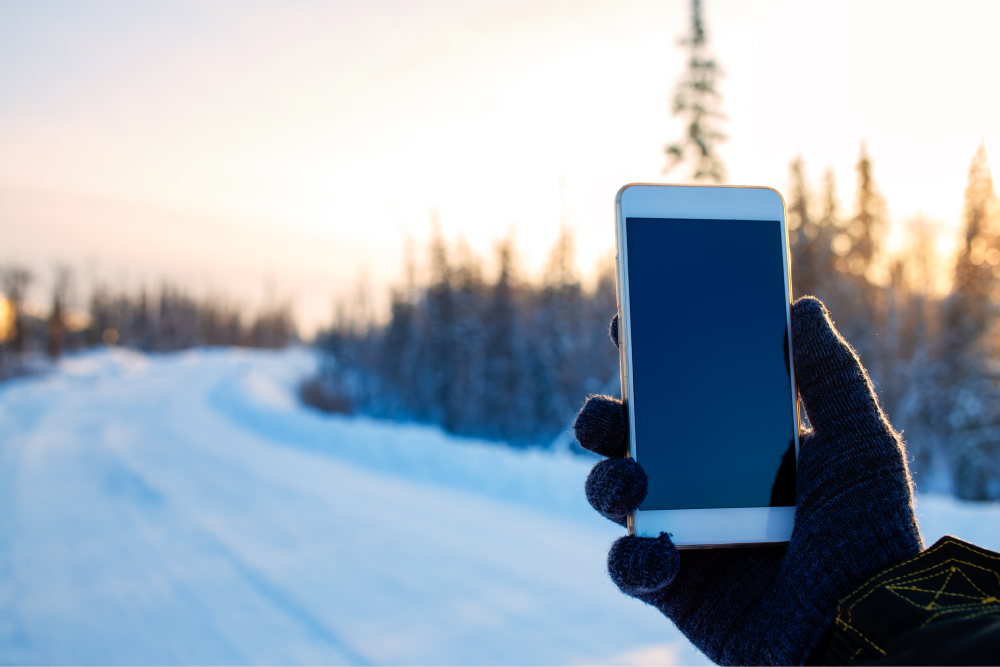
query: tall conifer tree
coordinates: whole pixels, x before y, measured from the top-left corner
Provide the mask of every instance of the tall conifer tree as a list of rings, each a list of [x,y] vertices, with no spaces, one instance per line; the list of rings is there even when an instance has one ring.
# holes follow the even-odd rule
[[[787,204],[788,214],[787,222],[792,258],[792,286],[795,296],[815,294],[820,282],[817,267],[815,236],[816,226],[811,219],[809,196],[803,159],[799,155],[790,165],[790,184],[789,199]]]
[[[856,198],[856,213],[847,230],[851,240],[850,250],[846,256],[846,263],[841,266],[857,276],[868,275],[877,254],[880,239],[885,230],[885,202],[875,186],[872,170],[872,163],[864,143],[862,143],[856,169],[858,177],[858,186]]]
[[[679,42],[686,48],[688,56],[685,73],[677,83],[673,97],[672,114],[682,119],[685,125],[682,138],[664,148],[669,159],[664,174],[683,164],[690,164],[692,168],[691,179],[695,181],[709,181],[719,183],[725,182],[725,167],[716,147],[728,137],[717,127],[724,116],[720,110],[721,95],[718,89],[718,81],[721,75],[720,68],[708,49],[701,0],[692,0],[689,33]]]
[[[946,388],[944,422],[954,477],[954,491],[960,497],[977,500],[1000,498],[1000,439],[993,433],[1000,422],[1000,386],[990,363],[998,355],[994,342],[1000,294],[997,276],[1000,272],[1000,241],[998,233],[997,201],[984,145],[980,145],[971,162],[965,196],[963,242],[956,262],[954,289],[945,306],[941,358],[944,366],[941,381]]]
[[[951,342],[953,352],[961,352],[985,333],[996,310],[995,298],[1000,301],[1000,294],[995,293],[998,283],[997,276],[1000,272],[1000,260],[995,215],[996,200],[991,173],[988,165],[985,146],[980,144],[970,165],[964,205],[964,233],[955,270],[953,307],[949,309],[949,328],[953,334]]]

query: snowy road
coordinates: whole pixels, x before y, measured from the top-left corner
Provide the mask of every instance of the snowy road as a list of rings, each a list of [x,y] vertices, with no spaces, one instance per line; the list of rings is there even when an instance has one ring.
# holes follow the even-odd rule
[[[675,662],[690,664],[706,662],[657,612],[618,593],[605,574],[605,552],[620,530],[591,512],[581,490],[589,462],[447,437],[437,429],[317,415],[295,405],[292,388],[313,364],[307,352],[198,351],[152,358],[114,349],[65,361],[57,375],[0,385],[0,663],[542,664]],[[922,524],[930,541],[946,531],[998,550],[1000,509],[929,497],[921,500]]]
[[[119,351],[69,360],[55,377],[7,384],[0,394],[0,663],[437,663],[544,664],[656,660],[703,661],[657,613],[619,594],[605,576],[604,553],[619,530],[591,514],[580,492],[588,464],[448,438],[434,429],[319,416],[295,407],[290,387],[309,367],[308,355],[205,351],[151,359]]]

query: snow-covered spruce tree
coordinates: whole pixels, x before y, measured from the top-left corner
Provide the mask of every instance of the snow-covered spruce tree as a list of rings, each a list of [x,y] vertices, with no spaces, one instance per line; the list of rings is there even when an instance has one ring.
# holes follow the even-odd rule
[[[873,282],[881,239],[885,232],[885,203],[875,184],[871,161],[863,143],[856,168],[858,180],[854,215],[845,221],[838,220],[830,245],[837,257],[834,263],[837,270],[825,293],[818,296],[828,300],[839,330],[852,344],[858,352],[863,362],[874,375],[881,376],[885,369],[879,367],[882,360],[877,333],[883,324],[884,308],[881,307],[882,289]]]
[[[50,358],[55,359],[61,356],[66,345],[67,328],[66,323],[66,311],[71,277],[68,269],[60,268],[57,272],[52,294],[52,303],[47,324],[47,337],[46,350]]]
[[[537,422],[554,431],[568,423],[579,408],[575,399],[570,393],[579,386],[577,375],[579,367],[573,360],[580,350],[580,338],[587,333],[580,330],[579,321],[584,298],[582,287],[575,268],[575,241],[572,230],[565,223],[560,226],[559,236],[550,252],[541,287],[534,296],[529,323],[533,343],[529,350],[529,367],[530,379],[524,389],[533,395],[534,416]]]
[[[872,164],[864,143],[862,143],[856,168],[858,179],[858,187],[856,195],[856,212],[847,229],[850,240],[850,248],[842,263],[843,270],[858,276],[869,276],[879,249],[879,242],[885,230],[885,202],[875,186],[872,170]]]
[[[383,333],[381,344],[382,365],[386,384],[393,389],[386,392],[383,401],[392,404],[385,407],[391,412],[402,415],[415,406],[423,390],[420,364],[421,356],[421,340],[420,315],[414,282],[412,250],[408,248],[405,263],[407,267],[406,284],[402,289],[392,289],[390,296],[390,320]],[[337,392],[344,393],[343,387],[331,387]]]
[[[904,435],[918,487],[925,491],[943,491],[950,486],[947,470],[948,464],[940,455],[941,430],[939,426],[941,406],[945,403],[941,389],[937,357],[938,336],[940,331],[940,300],[936,292],[937,273],[940,269],[936,247],[938,235],[935,223],[919,215],[908,222],[906,244],[892,265],[890,286],[884,291],[885,323],[882,332],[884,343],[882,347],[884,376],[877,380],[881,401],[892,422]]]
[[[832,181],[828,181],[828,194],[823,213],[817,217],[812,216],[812,204],[806,177],[804,161],[798,156],[790,165],[790,183],[788,207],[788,222],[790,247],[792,258],[792,285],[794,296],[813,295],[822,299],[827,298],[836,277],[831,246],[834,233],[835,200]]]
[[[485,371],[486,365],[484,316],[489,300],[490,287],[484,279],[481,260],[471,250],[463,239],[459,239],[456,248],[457,259],[453,272],[453,295],[455,310],[452,335],[454,360],[453,375],[451,379],[452,407],[452,422],[445,426],[454,432],[473,433],[484,421],[483,405],[487,391],[485,384]]]
[[[425,295],[425,312],[423,337],[427,344],[425,354],[427,374],[430,382],[426,408],[432,421],[439,423],[447,429],[453,429],[456,421],[456,414],[459,406],[455,404],[456,397],[451,389],[451,383],[456,371],[454,338],[456,318],[454,296],[451,283],[452,273],[447,254],[447,247],[438,227],[434,225],[435,229],[430,248],[430,263],[431,279]]]
[[[805,234],[805,227],[813,225],[810,213],[811,205],[808,185],[806,181],[804,161],[801,156],[797,156],[789,165],[790,179],[786,205],[788,234],[792,252],[793,284],[796,295],[813,294],[817,281],[813,275],[816,265],[811,256],[813,252],[812,236]]]
[[[484,316],[485,344],[485,391],[483,409],[485,424],[483,435],[496,439],[508,437],[521,438],[530,437],[533,421],[524,418],[533,411],[529,393],[523,390],[522,382],[525,375],[523,365],[528,349],[519,301],[524,299],[516,285],[513,238],[509,237],[497,244],[496,253],[499,268],[497,280],[492,289]]]
[[[682,165],[691,165],[691,181],[725,182],[725,167],[717,151],[717,145],[728,138],[717,126],[725,118],[720,109],[721,95],[718,89],[718,81],[721,76],[720,68],[708,49],[701,0],[691,0],[691,20],[688,34],[679,42],[687,51],[687,62],[685,71],[675,88],[672,104],[672,114],[684,121],[684,132],[681,139],[664,147],[669,160],[663,172],[667,173]]]
[[[997,200],[984,146],[980,144],[970,165],[964,208],[964,233],[955,268],[953,292],[943,306],[940,348],[941,382],[946,389],[941,425],[948,430],[946,441],[949,457],[952,462],[955,494],[962,498],[979,500],[1000,499],[1000,394],[996,337],[1000,299],[1000,223],[998,219]]]

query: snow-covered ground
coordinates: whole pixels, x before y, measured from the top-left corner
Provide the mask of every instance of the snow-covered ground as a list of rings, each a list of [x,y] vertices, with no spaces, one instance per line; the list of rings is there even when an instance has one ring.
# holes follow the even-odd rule
[[[447,436],[435,428],[322,415],[298,406],[293,388],[315,365],[308,351],[201,350],[166,356],[146,356],[122,350],[104,350],[66,359],[54,375],[0,384],[0,663],[164,663],[649,664],[707,662],[658,612],[620,594],[605,574],[605,552],[621,530],[592,512],[581,489],[591,462]],[[945,497],[921,496],[921,525],[929,543],[946,532],[1000,551],[1000,506],[963,504]]]

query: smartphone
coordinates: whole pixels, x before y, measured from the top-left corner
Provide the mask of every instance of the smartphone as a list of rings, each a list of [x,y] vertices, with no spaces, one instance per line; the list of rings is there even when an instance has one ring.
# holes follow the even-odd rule
[[[793,528],[799,419],[791,341],[790,268],[783,199],[777,191],[763,187],[689,186],[630,184],[618,191],[616,201],[617,280],[622,389],[629,425],[628,455],[640,463],[648,476],[648,496],[628,520],[629,534],[652,537],[668,532],[679,549],[760,545],[788,542]]]

